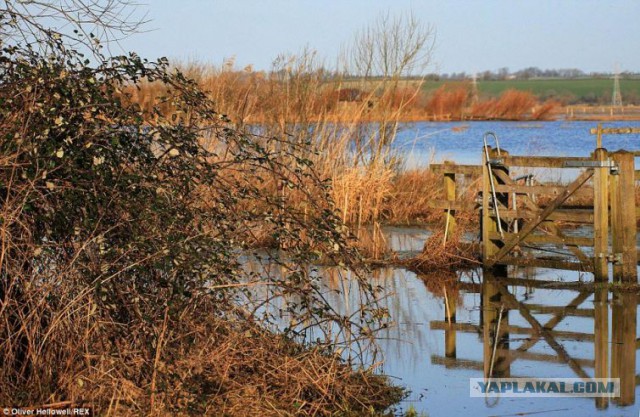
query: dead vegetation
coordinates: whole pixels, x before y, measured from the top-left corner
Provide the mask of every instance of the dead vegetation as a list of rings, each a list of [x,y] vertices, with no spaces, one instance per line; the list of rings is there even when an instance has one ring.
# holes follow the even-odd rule
[[[169,68],[165,60],[150,64],[134,54],[105,60],[96,67],[63,41],[63,35],[43,30],[41,49],[16,45],[0,49],[3,76],[0,85],[0,217],[0,403],[24,407],[91,405],[97,415],[221,415],[328,415],[378,413],[399,399],[399,392],[386,379],[361,370],[368,366],[359,350],[384,323],[385,312],[376,307],[379,290],[367,284],[358,252],[354,251],[327,184],[313,165],[314,149],[307,136],[262,135],[235,127],[193,81]],[[328,303],[325,289],[310,267],[323,256],[349,269],[358,283],[358,300],[347,317]],[[126,92],[142,82],[157,86],[158,95],[141,107]],[[254,257],[272,266],[272,270],[248,271],[246,259]],[[0,12],[0,24],[19,31],[15,22]],[[274,242],[275,250],[255,250],[256,243]]]
[[[456,212],[456,227],[440,223],[433,234],[426,241],[422,253],[415,257],[406,261],[406,265],[412,270],[424,274],[438,271],[442,273],[449,271],[453,272],[476,267],[480,265],[480,246],[477,239],[472,238],[478,234],[477,223],[477,214],[475,209],[463,212]]]

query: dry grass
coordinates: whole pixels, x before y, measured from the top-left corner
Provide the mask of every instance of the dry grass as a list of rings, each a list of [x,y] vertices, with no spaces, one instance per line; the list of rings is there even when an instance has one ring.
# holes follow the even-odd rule
[[[476,103],[471,110],[472,117],[475,119],[504,120],[524,120],[526,115],[532,112],[532,108],[537,103],[532,93],[524,92],[512,89],[505,91],[498,99],[491,99]]]
[[[426,105],[426,112],[435,120],[463,120],[465,116],[465,112],[469,104],[469,91],[468,87],[462,86],[457,86],[450,90],[447,85],[443,85],[432,94]]]
[[[276,124],[281,127],[297,123],[314,123],[333,122],[352,123],[390,120],[391,115],[400,121],[486,119],[517,120],[545,120],[553,117],[558,104],[551,101],[540,104],[532,93],[513,89],[505,91],[499,98],[489,98],[476,103],[471,103],[470,84],[445,85],[431,92],[422,89],[424,81],[388,80],[345,80],[340,75],[330,74],[318,63],[313,51],[305,51],[299,56],[281,56],[277,58],[271,71],[254,71],[250,65],[241,69],[235,68],[233,60],[229,60],[219,67],[193,62],[177,65],[186,75],[196,80],[217,104],[218,108],[240,126],[251,124]],[[144,83],[139,90],[133,92],[134,100],[144,108],[149,108],[155,98],[162,96],[163,91],[159,84]]]
[[[372,410],[382,410],[401,398],[401,390],[388,387],[386,378],[362,371],[355,371],[336,356],[329,356],[317,350],[305,349],[282,338],[265,332],[257,328],[234,329],[223,323],[215,323],[219,327],[213,332],[202,332],[203,339],[199,350],[185,353],[185,358],[176,364],[176,368],[164,373],[166,379],[160,382],[175,387],[174,393],[182,393],[177,396],[169,395],[158,399],[161,406],[157,414],[175,415],[175,411],[187,409],[206,415],[250,416],[257,415],[273,416],[300,415],[317,416],[354,413],[358,414]],[[213,333],[216,337],[205,337]]]
[[[442,181],[441,176],[435,174],[427,168],[404,171],[399,173],[394,177],[391,189],[385,201],[383,210],[385,222],[395,224],[406,224],[404,225],[431,223],[441,218],[441,213],[428,207],[430,201],[442,198]]]
[[[470,242],[463,239],[461,231],[447,236],[445,242],[445,232],[439,230],[429,237],[425,243],[422,253],[416,257],[408,261],[407,264],[411,270],[424,273],[447,270],[454,271],[476,267],[480,265],[479,258],[479,244]]]
[[[401,158],[394,153],[393,146],[400,124],[403,120],[498,119],[544,119],[553,114],[554,102],[538,106],[532,94],[513,90],[508,91],[498,98],[470,105],[469,86],[443,87],[435,91],[430,97],[426,96],[420,82],[405,83],[400,80],[343,81],[337,76],[326,74],[311,51],[298,56],[283,56],[278,58],[271,72],[256,72],[250,68],[236,69],[232,60],[218,68],[192,63],[180,66],[183,72],[194,78],[213,99],[219,109],[233,120],[235,127],[258,132],[265,137],[290,137],[292,143],[311,143],[317,151],[308,155],[320,176],[330,182],[335,208],[344,222],[352,227],[354,234],[362,239],[360,246],[367,256],[376,259],[388,256],[380,235],[372,231],[381,224],[405,224],[428,223],[440,218],[441,212],[428,209],[429,201],[440,198],[440,180],[426,169],[406,171],[401,168]],[[141,90],[134,92],[133,100],[148,106],[164,92],[157,86],[144,84]],[[276,196],[290,192],[280,184],[267,181],[258,186]],[[268,231],[256,230],[255,243],[270,243]],[[300,207],[303,211],[304,196],[299,196]],[[293,201],[296,197],[288,194],[287,198]]]
[[[100,415],[111,416],[136,415],[206,415],[249,416],[258,414],[268,416],[316,416],[366,412],[372,409],[383,410],[402,396],[401,390],[389,386],[386,378],[362,371],[355,371],[338,357],[329,355],[317,349],[307,349],[284,338],[265,331],[243,318],[234,321],[220,318],[215,306],[202,299],[196,301],[177,318],[172,318],[165,312],[153,327],[155,334],[146,335],[144,325],[125,328],[96,309],[97,301],[86,291],[69,291],[73,285],[59,285],[59,288],[38,288],[26,295],[24,309],[29,315],[21,318],[24,330],[5,340],[3,344],[26,343],[29,366],[24,375],[41,376],[38,380],[14,381],[21,387],[31,391],[22,393],[6,386],[0,394],[1,403],[37,406],[59,403],[90,406]],[[39,390],[46,394],[53,383],[66,397],[43,396],[39,404],[24,404],[20,398],[37,398]],[[55,307],[42,304],[53,297],[64,303]],[[150,337],[156,342],[150,349],[140,349]],[[42,321],[51,323],[47,328],[41,325]],[[19,359],[4,357],[6,361]],[[11,380],[3,376],[4,383]]]
[[[534,120],[553,120],[560,106],[559,102],[552,100],[548,100],[537,107],[533,110],[531,118]]]

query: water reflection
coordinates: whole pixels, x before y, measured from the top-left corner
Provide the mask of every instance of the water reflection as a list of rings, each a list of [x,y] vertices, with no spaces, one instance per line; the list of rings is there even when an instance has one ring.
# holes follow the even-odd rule
[[[508,276],[504,270],[497,272],[484,271],[482,285],[478,287],[466,286],[469,292],[479,291],[481,305],[477,322],[455,322],[455,314],[442,321],[431,321],[431,330],[444,330],[444,355],[431,355],[431,362],[452,369],[469,369],[480,371],[485,378],[541,378],[554,377],[591,379],[596,378],[620,378],[620,397],[611,400],[616,406],[615,414],[625,411],[637,416],[637,411],[617,408],[635,404],[636,388],[637,321],[638,299],[635,293],[610,291],[606,288],[586,289],[575,284],[566,289],[546,289],[552,282],[524,278],[520,270],[518,277]],[[583,399],[565,399],[560,401],[556,399],[527,401],[532,399],[508,399],[505,408],[527,412],[526,402],[533,408],[544,403],[562,404],[561,408],[546,409],[551,415],[569,415],[571,410],[579,408],[585,411]],[[457,356],[456,336],[461,333],[478,334],[477,349],[482,351],[482,361],[477,361]],[[607,398],[592,399],[594,413],[606,412],[610,404]],[[500,399],[490,399],[485,406],[499,406]],[[464,308],[459,306],[448,306],[447,311]],[[443,300],[446,308],[449,301]]]
[[[634,293],[609,291],[588,286],[593,276],[576,272],[526,268],[510,269],[508,275],[481,272],[437,274],[420,276],[400,268],[375,269],[369,278],[371,284],[385,289],[386,295],[380,303],[389,310],[393,324],[378,333],[376,341],[382,355],[372,359],[378,366],[378,370],[390,376],[394,382],[411,390],[411,394],[401,406],[405,411],[409,406],[432,417],[465,415],[484,416],[533,415],[556,416],[637,416],[636,395],[637,328],[638,298]],[[621,378],[621,396],[612,400],[585,398],[503,398],[487,400],[469,397],[469,378],[500,377]],[[356,313],[361,296],[356,280],[348,271],[335,267],[318,268],[317,277],[322,283],[324,295],[337,312],[349,316]],[[297,302],[295,298],[272,293],[270,287],[258,286],[252,289],[257,299],[270,299],[253,310],[255,314],[269,311],[278,315],[278,326],[291,326],[290,320],[283,311],[286,305]],[[267,272],[278,275],[280,267],[252,260],[246,263],[247,269],[258,275]],[[307,338],[321,337],[324,333],[311,326],[306,333]],[[342,335],[333,334],[337,341]]]

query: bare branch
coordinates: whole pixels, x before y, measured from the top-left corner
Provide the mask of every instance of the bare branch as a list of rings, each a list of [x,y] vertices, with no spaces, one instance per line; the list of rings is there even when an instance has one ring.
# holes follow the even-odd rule
[[[140,17],[137,11],[141,4],[130,0],[0,0],[0,44],[21,43],[42,46],[42,39],[51,37],[63,39],[70,45],[83,45],[93,52],[98,53],[101,45],[113,43],[141,30],[142,25],[146,22],[146,15]]]
[[[367,78],[371,77],[396,78],[403,76],[409,76],[424,70],[430,63],[435,41],[436,33],[432,26],[424,24],[411,13],[395,16],[391,16],[388,12],[380,15],[376,21],[357,32],[350,47],[348,47],[344,58],[346,73]]]

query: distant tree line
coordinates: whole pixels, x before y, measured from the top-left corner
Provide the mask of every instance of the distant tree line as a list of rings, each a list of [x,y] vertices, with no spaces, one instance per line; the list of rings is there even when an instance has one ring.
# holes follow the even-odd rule
[[[513,72],[506,67],[503,67],[496,70],[487,70],[477,73],[476,76],[479,81],[493,81],[514,79],[517,80],[522,80],[548,78],[570,79],[587,78],[603,78],[612,77],[614,73],[606,72],[591,72],[587,73],[582,70],[574,68],[560,69],[541,69],[537,67],[529,67]],[[474,73],[463,72],[441,73],[431,73],[426,76],[427,79],[436,81],[443,80],[463,80],[472,78]],[[635,72],[625,71],[620,73],[621,78],[635,78],[640,77],[640,72]]]

